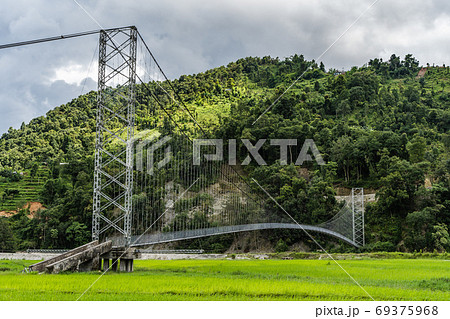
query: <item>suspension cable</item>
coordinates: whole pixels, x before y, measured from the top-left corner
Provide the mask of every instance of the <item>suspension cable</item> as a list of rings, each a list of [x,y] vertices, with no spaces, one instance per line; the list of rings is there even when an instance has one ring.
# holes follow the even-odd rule
[[[160,71],[166,81],[183,107],[187,112],[194,122],[202,132],[206,138],[206,132],[203,128],[197,121],[190,110],[187,107],[175,89],[171,82],[166,75],[155,58],[153,54],[138,30],[137,33],[142,42]],[[233,167],[230,168],[237,174],[244,183],[251,189],[251,186],[245,178]],[[164,111],[169,117],[178,127],[178,125],[167,112],[158,101],[157,103],[162,107]],[[232,184],[239,188],[246,195],[254,200],[254,199],[232,182]],[[258,192],[257,195],[260,199],[265,200]],[[146,85],[146,84],[143,85],[150,91]],[[154,98],[156,97],[151,93]],[[175,99],[171,98],[176,102]],[[182,133],[185,135],[187,134]]]
[[[106,29],[100,29],[82,32],[63,35],[56,36],[37,39],[30,40],[26,41],[12,43],[8,44],[0,45],[0,49],[5,49],[22,46],[41,43],[54,41],[68,39],[85,36],[96,34],[101,32],[102,31],[110,31],[123,29],[130,28],[134,28],[131,26],[127,27],[123,27]]]

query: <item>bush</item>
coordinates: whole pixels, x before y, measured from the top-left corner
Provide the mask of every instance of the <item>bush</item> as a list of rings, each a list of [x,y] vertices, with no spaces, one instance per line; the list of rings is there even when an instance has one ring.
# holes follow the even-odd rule
[[[2,169],[4,170],[0,170],[0,176],[6,179],[11,182],[17,182],[21,180],[22,178],[22,176],[20,174],[9,169]]]
[[[281,239],[280,238],[275,247],[275,251],[278,252],[284,252],[288,250],[289,249],[287,244]]]
[[[227,249],[220,243],[214,243],[211,245],[211,249],[213,253],[222,253]]]
[[[378,251],[385,252],[392,252],[396,250],[396,248],[394,244],[392,242],[386,241],[381,242],[381,241],[376,242],[376,243],[369,245],[368,246],[366,249],[371,251],[374,252]]]

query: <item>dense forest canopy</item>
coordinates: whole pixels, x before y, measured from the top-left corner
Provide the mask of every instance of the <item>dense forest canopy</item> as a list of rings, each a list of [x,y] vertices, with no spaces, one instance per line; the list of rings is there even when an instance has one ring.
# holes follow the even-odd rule
[[[260,152],[270,165],[264,166],[250,165],[245,168],[245,176],[257,179],[296,219],[306,223],[318,223],[340,208],[335,197],[337,188],[362,187],[376,190],[377,201],[366,206],[366,226],[367,244],[364,250],[407,251],[442,251],[450,249],[448,226],[450,222],[450,67],[427,67],[424,76],[418,77],[419,63],[410,53],[403,58],[393,54],[388,61],[376,58],[361,67],[353,67],[350,71],[326,70],[324,64],[306,60],[297,54],[285,59],[249,57],[203,73],[182,76],[171,83],[182,100],[205,130],[208,137],[252,140],[278,138],[305,140],[313,139],[326,163],[323,167],[309,162],[298,168],[291,159],[287,166],[280,165],[278,149],[263,146]],[[94,149],[96,92],[90,92],[35,119],[17,129],[10,128],[0,139],[0,210],[10,210],[14,202],[19,212],[7,218],[0,218],[0,250],[35,248],[70,248],[90,240],[92,208],[93,160]],[[163,121],[158,107],[143,86],[137,86],[136,127],[143,130],[150,122]],[[179,123],[179,127],[193,136],[200,136],[185,111],[176,104],[154,83],[149,83],[153,93]],[[279,231],[266,234],[275,248],[286,249],[297,241],[309,242],[299,233]],[[39,211],[30,219],[21,199],[28,184],[40,190],[33,198],[22,197],[42,202],[47,209]],[[234,239],[223,235],[205,240],[203,244],[216,252],[228,249]],[[301,75],[300,80],[263,116],[253,125],[254,121]],[[324,245],[332,250],[353,249],[319,236]],[[302,145],[292,146],[291,153],[298,154]],[[186,245],[196,246],[195,240]]]

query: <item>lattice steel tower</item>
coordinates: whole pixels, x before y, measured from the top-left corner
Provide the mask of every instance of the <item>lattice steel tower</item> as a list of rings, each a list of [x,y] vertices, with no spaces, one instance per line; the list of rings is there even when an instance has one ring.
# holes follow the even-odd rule
[[[135,27],[127,27],[109,30],[102,30],[100,34],[99,54],[98,89],[95,158],[93,209],[92,229],[93,239],[100,239],[101,234],[113,229],[124,235],[127,247],[130,243],[131,237],[132,195],[133,177],[133,143],[135,119],[135,96],[137,31]]]
[[[353,234],[353,242],[360,246],[365,246],[364,221],[364,192],[363,188],[352,188],[352,212]]]

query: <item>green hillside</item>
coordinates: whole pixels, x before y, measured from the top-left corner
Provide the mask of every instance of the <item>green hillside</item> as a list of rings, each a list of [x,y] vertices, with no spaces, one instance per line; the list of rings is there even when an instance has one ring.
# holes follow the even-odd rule
[[[246,176],[255,178],[298,220],[309,224],[323,221],[340,208],[334,196],[338,187],[365,187],[377,190],[377,202],[368,205],[366,215],[367,250],[441,251],[450,249],[448,226],[450,222],[450,134],[450,67],[428,67],[424,77],[416,78],[420,69],[418,61],[411,55],[401,58],[394,55],[387,61],[373,59],[362,67],[355,67],[344,73],[334,70],[326,70],[324,65],[305,60],[301,54],[282,59],[267,57],[259,58],[249,57],[199,74],[182,76],[171,83],[186,106],[204,128],[208,137],[231,139],[247,138],[253,141],[264,138],[313,139],[327,164],[322,167],[310,162],[302,166],[308,170],[306,175],[292,164],[280,167],[278,150],[263,146],[260,153],[267,160],[268,166],[249,165],[245,169]],[[29,220],[23,212],[7,219],[0,218],[0,226],[12,230],[16,240],[15,245],[0,239],[0,249],[33,248],[68,248],[89,240],[92,204],[92,182],[96,92],[90,92],[35,119],[17,129],[11,129],[0,138],[0,171],[27,173],[16,182],[5,176],[0,182],[0,196],[8,189],[18,189],[19,193],[0,202],[0,210],[13,210],[23,201],[41,201],[48,209]],[[137,87],[136,127],[142,131],[161,119],[162,112],[143,86]],[[179,124],[178,129],[194,136],[199,134],[188,114],[180,104],[176,104],[154,83],[149,83],[153,93]],[[314,246],[299,232],[275,231],[261,234],[276,249],[285,249],[301,241],[315,250]],[[237,241],[232,235],[179,244],[187,247],[201,247],[214,251],[224,251]],[[319,240],[329,249],[337,251],[351,249],[318,236]],[[254,121],[300,76],[299,80],[253,125]],[[40,180],[31,179],[31,170],[38,165]],[[293,154],[299,154],[300,146],[290,148]],[[163,87],[171,92],[168,82]],[[42,162],[48,163],[44,173]],[[241,152],[241,160],[247,155]]]

